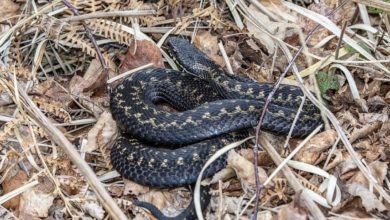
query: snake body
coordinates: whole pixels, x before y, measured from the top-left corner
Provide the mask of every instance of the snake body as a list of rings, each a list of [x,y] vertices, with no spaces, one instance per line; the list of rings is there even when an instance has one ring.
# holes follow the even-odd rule
[[[186,72],[157,68],[148,69],[136,72],[127,78],[111,92],[111,112],[122,132],[113,147],[111,153],[112,164],[124,177],[149,186],[160,187],[171,187],[187,185],[194,183],[203,165],[218,149],[236,140],[247,129],[256,126],[258,119],[266,98],[272,89],[273,84],[257,83],[245,78],[238,77],[227,74],[204,54],[184,39],[173,37],[168,39],[168,45],[172,54]],[[277,91],[268,109],[261,128],[277,134],[288,134],[302,100],[303,94],[298,87],[283,84]],[[321,123],[319,111],[312,103],[306,102],[296,122],[292,135],[298,137],[305,136]],[[204,177],[210,176],[225,166],[225,158],[221,157],[208,168]],[[158,104],[167,103],[177,111],[166,111]],[[185,219],[181,215],[179,219]]]

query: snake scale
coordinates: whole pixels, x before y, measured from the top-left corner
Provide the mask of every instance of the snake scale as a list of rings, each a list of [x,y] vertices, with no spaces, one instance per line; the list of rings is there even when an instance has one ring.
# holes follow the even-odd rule
[[[178,64],[183,68],[182,72],[168,69],[154,68],[138,71],[129,76],[111,92],[111,112],[121,130],[121,134],[114,145],[111,152],[111,158],[114,168],[124,177],[145,185],[156,187],[173,187],[193,184],[206,161],[220,148],[235,141],[242,136],[244,131],[256,126],[266,98],[274,85],[265,83],[258,83],[246,78],[230,75],[185,39],[177,37],[171,37],[166,41],[170,52]],[[291,85],[281,85],[275,94],[268,108],[261,129],[278,134],[288,134],[302,100],[303,94],[299,88]],[[296,137],[302,137],[307,135],[316,127],[322,123],[318,109],[311,103],[306,101],[295,125],[292,135]],[[153,205],[143,202],[137,203],[148,209],[160,219],[190,219],[195,217],[190,206],[178,216],[170,218],[164,216]],[[224,156],[215,161],[206,171],[203,177],[209,177],[226,165]],[[172,107],[176,111],[168,111],[161,107],[162,102]]]

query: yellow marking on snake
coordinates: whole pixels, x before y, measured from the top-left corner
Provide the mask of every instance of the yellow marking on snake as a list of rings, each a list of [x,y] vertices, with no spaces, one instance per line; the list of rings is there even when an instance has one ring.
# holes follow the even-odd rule
[[[209,112],[205,112],[202,116],[203,119],[210,119],[211,118],[211,114]]]
[[[193,153],[192,158],[193,161],[197,161],[201,159],[200,158],[199,154],[195,153]]]
[[[168,160],[166,159],[164,159],[160,166],[163,168],[169,167],[168,166]]]
[[[154,168],[155,160],[156,159],[152,159],[148,162],[148,166],[152,168]]]
[[[176,162],[177,165],[184,165],[184,158],[182,157],[178,157],[177,161]]]

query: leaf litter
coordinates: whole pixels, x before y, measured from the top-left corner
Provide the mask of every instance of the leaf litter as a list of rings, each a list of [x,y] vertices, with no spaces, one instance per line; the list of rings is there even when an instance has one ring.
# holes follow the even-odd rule
[[[168,189],[155,189],[122,179],[112,168],[109,162],[110,149],[118,131],[109,111],[107,80],[117,77],[148,65],[159,67],[173,66],[161,40],[171,35],[183,35],[193,40],[194,44],[220,65],[238,75],[244,75],[260,82],[275,83],[290,61],[285,55],[284,46],[294,55],[301,46],[305,48],[295,63],[304,79],[305,86],[313,91],[317,89],[325,105],[337,118],[338,124],[354,148],[352,154],[347,148],[338,127],[328,126],[302,146],[300,139],[289,139],[285,146],[285,137],[270,135],[263,136],[282,158],[287,158],[298,147],[302,147],[292,159],[286,162],[301,188],[311,192],[323,215],[329,218],[362,218],[387,219],[389,203],[388,159],[390,143],[390,129],[389,28],[386,10],[375,8],[381,0],[361,1],[350,1],[339,10],[335,9],[343,2],[338,0],[320,1],[295,1],[291,4],[278,0],[252,1],[207,1],[201,4],[183,0],[175,1],[160,0],[156,1],[69,1],[81,15],[72,17],[72,11],[59,1],[41,1],[35,2],[0,0],[1,7],[0,40],[0,166],[1,202],[0,219],[86,218],[99,219],[116,218],[105,203],[98,199],[102,192],[91,186],[90,177],[84,175],[84,168],[71,162],[71,157],[44,127],[36,123],[36,118],[23,108],[24,98],[17,90],[25,91],[39,109],[59,131],[78,151],[81,157],[101,180],[112,198],[121,209],[119,216],[137,219],[153,219],[148,212],[133,205],[131,201],[137,199],[151,202],[168,214],[175,215],[189,203],[193,193],[186,188]],[[304,203],[305,192],[295,190],[292,180],[277,169],[278,163],[266,147],[255,156],[249,148],[229,153],[228,166],[210,181],[212,198],[210,207],[204,213],[205,219],[250,219],[254,211],[258,210],[257,219],[309,219],[314,210]],[[260,183],[264,184],[259,197],[259,207],[255,208],[252,200],[256,187],[253,163],[254,156],[258,158]],[[306,45],[303,40],[318,22],[323,25]],[[89,28],[98,48],[90,41],[83,27],[84,21]],[[284,82],[293,83],[294,76],[290,73]],[[364,162],[364,171],[355,161]],[[335,14],[327,19],[323,18],[334,10]],[[108,70],[98,61],[104,60]],[[373,178],[367,179],[367,172]],[[338,39],[343,32],[343,40]]]

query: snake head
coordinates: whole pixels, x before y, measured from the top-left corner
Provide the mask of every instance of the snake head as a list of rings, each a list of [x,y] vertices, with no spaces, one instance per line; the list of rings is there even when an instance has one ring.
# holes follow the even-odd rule
[[[193,75],[201,78],[207,80],[209,80],[211,77],[210,73],[212,70],[220,68],[216,63],[207,57],[207,55],[202,52],[193,45],[187,40],[183,38],[179,37],[171,37],[167,39],[167,45],[169,48],[169,52],[173,58],[178,64],[180,66],[187,72]]]

